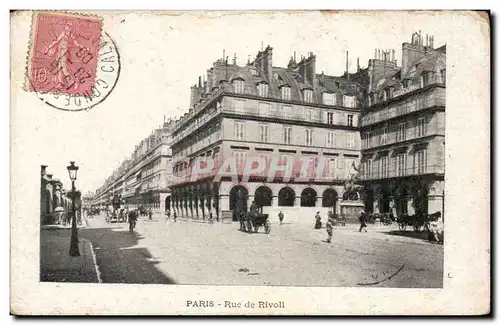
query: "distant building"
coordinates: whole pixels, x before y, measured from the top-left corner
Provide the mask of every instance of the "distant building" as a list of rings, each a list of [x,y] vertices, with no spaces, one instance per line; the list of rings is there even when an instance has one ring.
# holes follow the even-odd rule
[[[118,199],[122,205],[131,208],[137,208],[141,206],[154,212],[163,214],[170,209],[170,191],[168,187],[169,179],[172,171],[171,162],[171,151],[168,144],[170,141],[170,131],[166,122],[163,127],[153,131],[152,134],[140,142],[136,147],[130,158],[123,162],[119,168],[113,172],[113,173],[96,192],[92,203],[102,207],[111,205],[114,199]]]
[[[277,214],[279,210],[287,210],[287,220],[301,219],[309,223],[315,211],[332,209],[338,213],[344,184],[349,177],[352,165],[358,165],[360,157],[359,115],[364,102],[364,89],[359,82],[349,80],[350,76],[361,78],[367,75],[366,69],[355,74],[337,77],[316,73],[316,57],[311,53],[297,61],[294,55],[286,68],[273,66],[273,49],[269,46],[258,53],[254,61],[242,66],[236,64],[236,58],[230,64],[227,58],[217,60],[207,72],[207,80],[202,82],[202,77],[191,89],[191,103],[189,112],[172,124],[173,180],[170,185],[172,190],[172,206],[179,216],[194,218],[206,218],[209,210],[214,209],[217,218],[234,221],[237,217],[234,212],[238,205],[245,210],[254,201],[267,212]],[[283,174],[268,180],[268,170],[273,160],[295,162],[290,179],[286,180]],[[245,178],[243,174],[244,165],[250,160],[260,158],[265,162],[266,168],[262,173]],[[217,179],[216,175],[228,158],[236,161],[237,179],[227,176]],[[215,164],[211,172],[194,177],[197,161],[200,157],[214,159]],[[305,179],[300,179],[301,167],[300,162],[305,156],[310,158]],[[326,161],[324,168],[318,166],[318,157]],[[318,169],[325,169],[320,178],[316,177]]]
[[[63,183],[59,180],[53,178],[53,175],[47,172],[47,165],[41,165],[40,194],[40,225],[45,225],[52,224],[56,221],[54,210],[57,208],[61,208],[67,213],[71,207],[71,198],[66,190],[63,189]]]
[[[365,199],[367,209],[376,213],[393,211],[399,214],[413,214],[417,212],[426,212],[431,213],[444,210],[445,137],[446,47],[434,48],[434,36],[426,36],[425,44],[421,32],[412,34],[411,42],[402,44],[402,60],[400,68],[396,63],[394,52],[375,50],[375,57],[369,61],[369,90],[368,105],[363,109],[361,117],[362,161],[362,170],[361,179],[365,186],[366,195]]]

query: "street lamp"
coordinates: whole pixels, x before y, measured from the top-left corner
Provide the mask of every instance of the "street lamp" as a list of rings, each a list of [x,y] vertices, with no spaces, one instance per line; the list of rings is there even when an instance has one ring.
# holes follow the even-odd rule
[[[78,237],[76,221],[75,198],[76,200],[75,185],[75,181],[77,177],[77,172],[79,167],[74,165],[75,161],[71,161],[70,166],[66,166],[72,183],[72,213],[73,211],[72,220],[71,240],[70,249],[70,256],[80,256],[78,245]]]

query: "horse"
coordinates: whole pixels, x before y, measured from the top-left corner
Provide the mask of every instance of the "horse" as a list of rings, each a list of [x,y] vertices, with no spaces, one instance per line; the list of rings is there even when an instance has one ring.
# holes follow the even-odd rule
[[[438,212],[428,215],[429,225],[429,240],[430,242],[433,238],[437,243],[441,242],[444,242],[444,224],[442,220],[441,213],[442,212]]]

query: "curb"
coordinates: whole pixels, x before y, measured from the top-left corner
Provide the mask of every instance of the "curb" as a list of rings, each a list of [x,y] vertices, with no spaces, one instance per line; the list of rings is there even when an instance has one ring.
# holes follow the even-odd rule
[[[92,254],[92,258],[96,275],[98,282],[98,283],[102,283],[101,272],[99,271],[99,267],[96,260],[96,257],[92,242],[88,241],[90,245],[90,249]]]

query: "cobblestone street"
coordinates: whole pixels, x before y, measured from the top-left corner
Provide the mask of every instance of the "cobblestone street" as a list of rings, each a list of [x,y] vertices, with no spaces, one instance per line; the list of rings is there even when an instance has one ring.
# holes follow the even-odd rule
[[[302,286],[343,286],[426,287],[442,287],[443,246],[430,243],[421,239],[400,236],[394,227],[370,227],[367,233],[359,233],[355,226],[335,229],[331,244],[325,243],[326,231],[313,229],[304,225],[288,224],[280,225],[273,223],[271,232],[268,236],[263,232],[248,234],[238,230],[238,224],[209,224],[201,222],[179,220],[175,222],[161,218],[150,220],[141,218],[134,233],[128,232],[128,224],[122,223],[105,224],[103,216],[88,220],[90,228],[83,230],[81,236],[92,241],[97,257],[97,261],[103,282],[120,283],[167,283],[201,285],[271,285]]]

